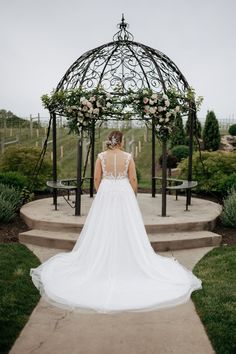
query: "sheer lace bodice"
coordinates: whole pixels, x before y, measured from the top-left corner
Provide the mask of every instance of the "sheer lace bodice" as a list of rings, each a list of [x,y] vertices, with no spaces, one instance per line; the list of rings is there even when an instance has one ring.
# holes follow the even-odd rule
[[[101,161],[102,169],[102,177],[105,178],[116,179],[127,178],[128,176],[128,168],[130,160],[132,156],[131,154],[117,149],[118,150],[113,150],[109,151],[109,150],[99,153],[98,156]]]

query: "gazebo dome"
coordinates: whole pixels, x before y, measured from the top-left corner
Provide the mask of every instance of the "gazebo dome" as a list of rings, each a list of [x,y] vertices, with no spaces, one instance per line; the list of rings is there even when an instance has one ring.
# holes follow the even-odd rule
[[[124,94],[129,90],[136,91],[147,86],[156,92],[164,92],[169,88],[173,88],[183,94],[189,86],[185,78],[178,68],[170,58],[161,52],[143,44],[134,41],[133,36],[127,29],[127,25],[123,16],[119,27],[119,31],[113,36],[113,41],[88,51],[81,56],[71,65],[57,86],[56,91],[73,89],[81,87],[86,90],[96,89],[101,84],[105,90],[111,93],[117,92],[117,86]]]

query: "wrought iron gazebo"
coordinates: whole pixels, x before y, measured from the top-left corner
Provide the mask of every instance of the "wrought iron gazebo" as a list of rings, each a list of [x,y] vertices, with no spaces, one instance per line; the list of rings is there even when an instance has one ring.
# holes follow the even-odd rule
[[[96,88],[102,86],[104,90],[112,95],[119,95],[124,96],[131,90],[134,92],[143,88],[149,88],[158,93],[162,92],[166,93],[168,89],[173,89],[181,95],[185,94],[190,87],[184,76],[171,59],[161,52],[146,45],[134,41],[134,36],[127,30],[128,26],[122,14],[122,19],[119,25],[119,30],[114,36],[112,41],[89,51],[80,56],[69,68],[56,87],[55,92],[71,90],[78,88],[85,90],[91,90]],[[196,118],[196,109],[194,100],[188,102],[189,108],[188,114],[189,124],[189,154],[188,181],[192,180],[193,131]],[[81,208],[82,156],[82,133],[78,141],[77,182],[75,214],[80,215]],[[162,144],[162,152],[163,156],[162,167],[162,216],[166,216],[167,161],[166,160],[167,149],[166,140]],[[53,181],[57,182],[57,145],[56,128],[57,116],[61,114],[54,109],[50,109],[50,115],[52,123],[53,141]],[[95,137],[96,121],[94,121],[90,128],[91,149],[90,156],[91,161],[90,184],[90,196],[93,197],[93,193],[94,187],[93,183],[94,171]],[[152,128],[152,196],[155,197],[156,191],[155,175],[156,145],[155,123],[149,119],[151,130]],[[125,119],[121,116],[112,116],[107,119]],[[54,193],[54,204],[57,198],[57,190],[55,188]],[[187,190],[189,203],[191,199],[191,191]],[[130,119],[140,119],[136,116],[130,116]],[[119,87],[119,91],[117,94],[117,87]],[[102,116],[98,119],[102,120]]]

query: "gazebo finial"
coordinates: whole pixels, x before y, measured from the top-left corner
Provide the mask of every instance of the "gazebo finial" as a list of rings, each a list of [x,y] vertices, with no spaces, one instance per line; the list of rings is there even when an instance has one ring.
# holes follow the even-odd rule
[[[124,13],[122,13],[122,15],[121,22],[117,25],[120,30],[113,36],[113,40],[124,41],[133,41],[134,37],[133,36],[127,29],[129,26],[129,25],[126,21],[125,23]]]

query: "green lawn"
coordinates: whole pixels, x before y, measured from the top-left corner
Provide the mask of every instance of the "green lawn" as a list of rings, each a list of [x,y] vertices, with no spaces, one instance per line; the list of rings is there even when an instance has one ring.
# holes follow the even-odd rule
[[[40,296],[38,290],[34,287],[29,274],[30,267],[35,267],[41,263],[32,252],[28,250],[25,246],[17,243],[1,243],[0,246],[0,354],[7,354],[11,348],[14,342],[23,328],[27,321],[29,316],[39,300]]]
[[[192,298],[195,304],[198,313],[205,327],[212,344],[217,354],[236,354],[236,246],[222,246],[214,249],[201,259],[199,263],[194,267],[194,272],[199,278],[203,280],[203,290],[196,291],[192,294]]]

